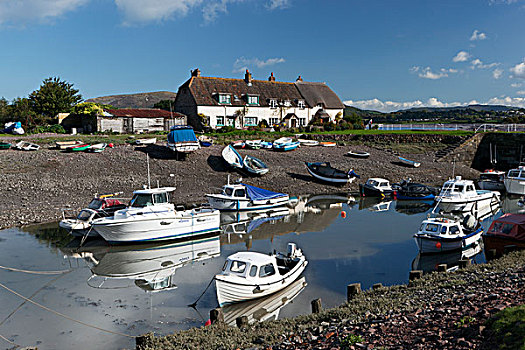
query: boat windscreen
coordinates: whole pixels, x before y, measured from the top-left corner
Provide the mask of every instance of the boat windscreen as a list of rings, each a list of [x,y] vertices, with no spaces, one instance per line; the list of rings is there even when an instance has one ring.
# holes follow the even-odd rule
[[[88,208],[94,210],[101,209],[104,203],[101,199],[95,198],[89,203]]]
[[[139,207],[139,208],[148,206],[153,205],[153,201],[152,196],[151,194],[135,194],[131,200],[130,205],[132,207]]]

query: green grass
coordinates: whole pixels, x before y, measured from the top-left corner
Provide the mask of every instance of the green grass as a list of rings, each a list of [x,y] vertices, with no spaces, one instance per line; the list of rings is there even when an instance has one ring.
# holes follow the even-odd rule
[[[525,350],[525,305],[515,307],[507,308],[497,313],[494,317],[487,321],[486,326],[494,333],[491,340],[493,344],[498,344],[498,349],[516,349]]]

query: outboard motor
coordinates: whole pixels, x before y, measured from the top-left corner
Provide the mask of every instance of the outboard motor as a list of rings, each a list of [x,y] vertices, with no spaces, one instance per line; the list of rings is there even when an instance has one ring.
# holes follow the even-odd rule
[[[295,257],[297,251],[297,247],[295,243],[288,243],[288,249],[287,256],[291,258]]]

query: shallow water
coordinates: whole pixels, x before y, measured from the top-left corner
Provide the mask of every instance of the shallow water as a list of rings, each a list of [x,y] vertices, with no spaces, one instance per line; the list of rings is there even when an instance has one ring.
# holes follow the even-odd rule
[[[237,315],[248,315],[250,319],[262,320],[308,314],[312,299],[321,298],[323,307],[337,306],[346,300],[346,285],[357,282],[365,289],[376,283],[387,285],[406,283],[410,269],[433,270],[440,262],[452,265],[463,256],[459,253],[420,258],[412,237],[429,210],[431,205],[419,202],[378,202],[370,198],[357,203],[340,196],[317,196],[302,199],[294,209],[253,214],[226,214],[222,216],[223,232],[193,241],[152,245],[109,247],[103,241],[89,240],[79,249],[79,240],[74,240],[59,230],[56,224],[0,231],[0,265],[25,271],[0,270],[0,301],[0,335],[19,345],[50,349],[134,348],[134,339],[117,334],[108,333],[94,327],[129,335],[137,335],[152,331],[160,335],[176,330],[202,326],[217,303],[213,283],[206,291],[194,309],[187,306],[195,301],[221,269],[226,257],[232,253],[248,249],[262,252],[285,251],[288,242],[295,242],[303,251],[309,262],[302,279],[277,295],[223,309],[227,322],[234,323]],[[516,199],[503,202],[504,212],[517,212]],[[466,252],[476,264],[485,261],[479,250]],[[5,287],[29,298],[42,306],[26,302]],[[14,346],[0,338],[0,349]],[[58,315],[42,307],[48,308],[62,314]],[[55,271],[44,275],[43,271]]]

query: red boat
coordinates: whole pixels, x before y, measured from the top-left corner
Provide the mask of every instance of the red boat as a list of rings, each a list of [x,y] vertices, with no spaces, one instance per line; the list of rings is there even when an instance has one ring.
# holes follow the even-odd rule
[[[496,250],[496,256],[501,256],[507,251],[517,249],[525,249],[525,214],[506,214],[493,221],[488,231],[483,236],[485,251]]]

